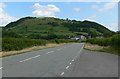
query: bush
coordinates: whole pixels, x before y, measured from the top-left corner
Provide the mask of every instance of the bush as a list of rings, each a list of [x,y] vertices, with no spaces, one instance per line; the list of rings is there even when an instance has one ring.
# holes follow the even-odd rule
[[[116,34],[118,35],[114,35],[111,39],[111,46],[115,47],[113,48],[120,48],[120,34]],[[120,49],[119,49],[119,50],[120,50]]]

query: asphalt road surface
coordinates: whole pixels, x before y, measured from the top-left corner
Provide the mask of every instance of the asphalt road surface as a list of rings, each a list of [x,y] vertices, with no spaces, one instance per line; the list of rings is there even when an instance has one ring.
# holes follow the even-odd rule
[[[117,56],[115,55],[104,53],[96,52],[92,52],[83,50],[84,43],[75,43],[73,44],[72,44],[61,46],[58,47],[45,49],[32,52],[22,54],[6,57],[2,59],[2,67],[0,67],[0,70],[2,70],[2,76],[5,77],[95,77],[93,76],[102,77],[115,77],[118,75],[117,68],[118,70]]]
[[[67,71],[65,72],[64,77],[111,77],[111,78],[113,77],[118,77],[119,73],[118,75],[118,56],[116,55],[111,54],[107,53],[100,52],[96,52],[84,50],[82,50],[82,54],[80,55],[79,56],[73,63]],[[105,78],[105,79],[109,79],[110,78]],[[115,78],[117,79],[119,78]]]

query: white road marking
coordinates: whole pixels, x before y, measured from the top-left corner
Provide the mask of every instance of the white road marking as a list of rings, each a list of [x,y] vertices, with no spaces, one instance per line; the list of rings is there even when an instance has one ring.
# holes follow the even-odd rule
[[[84,46],[85,45],[83,45],[78,53],[79,54],[82,50]],[[75,61],[78,57],[79,56],[75,56],[75,58],[71,61]]]
[[[68,64],[73,64],[71,63],[70,63]]]
[[[75,59],[71,60],[74,61],[74,60]]]
[[[70,67],[68,66],[65,68],[68,69]]]
[[[64,71],[63,73],[62,71],[61,76],[64,75]]]
[[[1,70],[3,67],[0,67]]]
[[[34,58],[36,58],[40,56],[41,55],[36,55],[38,56],[31,57],[27,59],[20,61],[18,62],[22,62],[30,60]]]
[[[53,53],[55,51],[49,51],[51,52],[47,52],[46,54]]]

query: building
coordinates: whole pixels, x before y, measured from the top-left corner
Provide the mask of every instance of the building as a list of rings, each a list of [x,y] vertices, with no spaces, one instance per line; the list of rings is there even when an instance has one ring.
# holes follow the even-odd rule
[[[98,36],[95,38],[103,38],[103,36]]]
[[[86,40],[86,37],[82,35],[78,36],[72,37],[68,37],[68,39],[72,39],[79,40]]]

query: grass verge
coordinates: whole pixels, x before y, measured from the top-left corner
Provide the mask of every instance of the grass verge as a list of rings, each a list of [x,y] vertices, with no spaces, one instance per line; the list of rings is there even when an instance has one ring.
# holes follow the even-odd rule
[[[119,54],[117,49],[110,47],[107,46],[107,47],[95,45],[93,44],[86,43],[84,46],[84,48],[85,50],[94,51],[102,52],[114,54],[120,56],[120,54]],[[97,47],[96,48],[96,46],[97,46]]]

